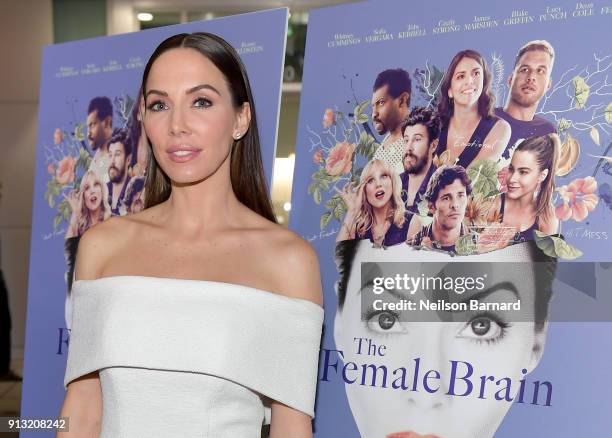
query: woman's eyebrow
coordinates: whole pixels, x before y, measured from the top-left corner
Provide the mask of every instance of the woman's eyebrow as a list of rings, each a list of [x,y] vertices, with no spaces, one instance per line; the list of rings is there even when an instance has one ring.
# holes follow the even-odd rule
[[[511,292],[515,295],[517,299],[520,299],[518,291],[516,287],[513,282],[508,281],[497,283],[486,289],[480,292],[474,294],[465,298],[458,302],[462,303],[466,303],[471,300],[481,300],[493,293],[500,290],[507,290]]]
[[[209,84],[201,84],[187,90],[185,94],[189,94],[193,93],[202,89],[206,89],[210,90],[214,92],[218,95],[220,96],[221,94],[216,88]]]
[[[150,94],[153,94],[167,97],[168,95],[167,93],[159,90],[152,89],[148,91],[145,96],[145,100]]]
[[[193,93],[202,89],[207,89],[212,91],[218,95],[220,96],[221,94],[216,88],[209,84],[202,84],[198,85],[188,89],[185,94],[189,94]],[[159,95],[162,96],[167,97],[168,93],[160,90],[152,89],[146,93],[145,99],[146,98],[151,94]]]

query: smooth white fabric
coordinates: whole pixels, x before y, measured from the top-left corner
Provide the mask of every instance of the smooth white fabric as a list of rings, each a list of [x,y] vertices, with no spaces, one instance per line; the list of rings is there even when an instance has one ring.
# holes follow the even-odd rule
[[[118,276],[75,282],[72,290],[74,306],[65,383],[99,369],[103,398],[102,437],[260,437],[262,423],[270,423],[269,400],[274,399],[313,417],[323,309],[314,303],[240,285],[208,281],[132,276]]]

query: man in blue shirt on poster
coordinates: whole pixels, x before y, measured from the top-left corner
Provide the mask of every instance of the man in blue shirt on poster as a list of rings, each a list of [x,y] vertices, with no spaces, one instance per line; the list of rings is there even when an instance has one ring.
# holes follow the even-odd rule
[[[548,41],[542,40],[535,40],[527,43],[520,49],[516,57],[513,71],[509,78],[510,94],[504,108],[495,108],[495,114],[505,120],[510,124],[512,132],[508,145],[502,156],[508,158],[518,139],[524,139],[534,136],[540,136],[556,132],[555,125],[541,117],[535,115],[538,105],[544,94],[551,87],[551,75],[555,54],[554,49]]]

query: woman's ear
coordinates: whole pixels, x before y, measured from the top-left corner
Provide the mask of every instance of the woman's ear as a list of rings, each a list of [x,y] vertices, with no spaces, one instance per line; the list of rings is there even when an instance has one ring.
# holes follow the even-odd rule
[[[532,348],[531,355],[529,362],[527,366],[527,374],[531,373],[538,365],[543,355],[547,334],[548,325],[548,321],[546,321],[541,329],[536,329]]]
[[[240,138],[244,136],[248,129],[250,125],[251,117],[251,111],[249,102],[244,102],[238,110],[236,114],[236,119],[234,127],[234,138]]]
[[[545,169],[541,172],[540,177],[540,182],[543,182],[546,178],[548,176],[549,170],[550,169]]]
[[[137,118],[141,123],[144,119],[146,109],[144,96],[139,98],[138,109],[138,113]]]

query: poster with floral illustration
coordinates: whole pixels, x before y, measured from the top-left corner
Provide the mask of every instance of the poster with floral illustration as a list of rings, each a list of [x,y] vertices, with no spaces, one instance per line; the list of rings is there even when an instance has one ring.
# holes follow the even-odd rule
[[[257,107],[258,121],[264,169],[270,184],[275,156],[287,17],[285,8],[159,28],[128,34],[47,46],[43,49],[35,186],[32,226],[23,393],[21,417],[52,418],[57,416],[65,393],[63,382],[70,337],[71,307],[70,293],[78,240],[87,229],[113,216],[132,214],[144,209],[146,195],[144,191],[149,145],[141,125],[139,109],[143,69],[155,47],[165,39],[178,33],[211,32],[223,37],[236,49],[246,67]],[[29,436],[30,432],[22,431],[22,436]],[[50,430],[46,436],[55,436]]]
[[[530,2],[522,0],[500,5],[480,0],[467,3],[441,1],[432,9],[397,0],[386,0],[319,9],[310,13],[300,109],[290,227],[310,241],[319,254],[326,313],[320,363],[315,436],[414,437],[487,437],[603,435],[610,425],[606,403],[592,403],[590,394],[598,393],[612,355],[592,339],[603,341],[612,334],[609,291],[612,202],[612,52],[608,43],[612,9],[604,2]],[[467,293],[463,281],[484,279],[482,291]],[[480,300],[473,308],[462,306]]]

